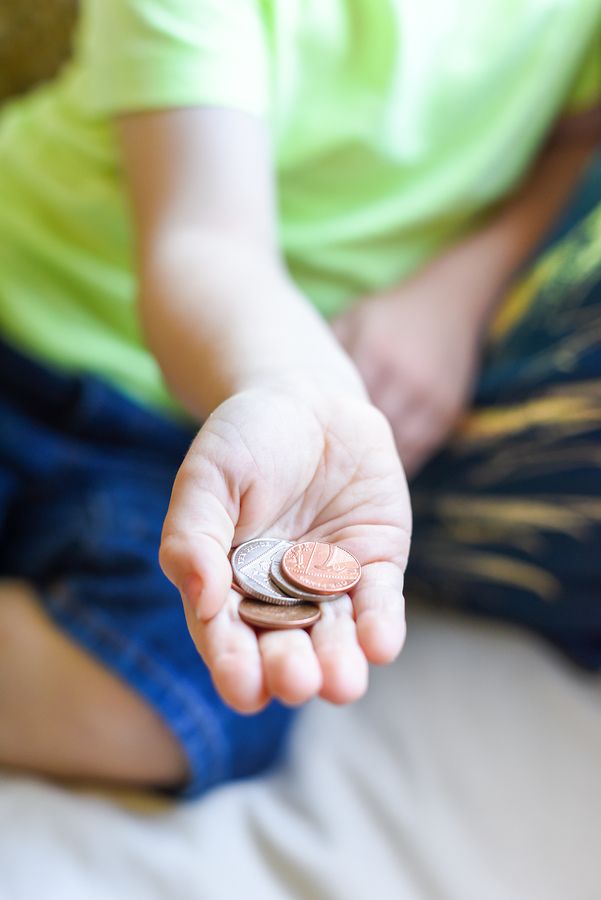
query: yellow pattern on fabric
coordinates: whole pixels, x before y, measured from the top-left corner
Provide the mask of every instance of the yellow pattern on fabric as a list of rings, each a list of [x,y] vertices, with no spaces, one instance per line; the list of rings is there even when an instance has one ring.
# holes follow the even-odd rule
[[[478,535],[481,528],[489,525],[499,528],[499,533],[506,533],[513,528],[524,529],[532,528],[538,531],[542,528],[549,528],[559,531],[568,531],[575,536],[582,533],[590,522],[598,520],[601,515],[601,501],[596,499],[587,500],[577,499],[572,506],[561,506],[549,499],[538,498],[526,501],[520,498],[492,496],[481,494],[476,497],[467,497],[460,495],[445,494],[438,508],[443,517],[456,521],[461,518],[471,521],[474,527],[474,535]]]
[[[486,586],[524,592],[547,603],[562,599],[569,602],[553,572],[561,569],[549,555],[553,541],[568,536],[581,549],[601,527],[601,498],[582,495],[577,479],[572,494],[563,483],[564,475],[601,471],[601,379],[597,377],[601,340],[601,203],[597,206],[533,262],[506,298],[494,324],[490,342],[492,371],[499,365],[491,390],[494,400],[469,411],[454,434],[444,461],[452,474],[445,476],[448,488],[427,489],[418,483],[412,494],[417,537],[414,547],[420,573],[414,577],[413,589],[431,596],[431,585],[442,595],[451,581],[457,603],[473,584],[486,593]]]
[[[567,395],[557,396],[545,395],[524,403],[510,407],[501,407],[475,411],[464,420],[454,440],[460,445],[462,440],[470,442],[484,438],[489,440],[519,432],[528,427],[545,425],[549,426],[568,425],[572,423],[588,425],[601,422],[601,409],[597,403],[577,393],[571,396]]]
[[[489,337],[492,343],[499,343],[524,316],[528,308],[542,289],[547,301],[562,299],[567,288],[578,283],[585,283],[597,276],[601,269],[601,207],[596,207],[578,227],[576,234],[570,242],[561,241],[540,259],[525,277],[521,279],[511,291],[499,310],[491,326]]]
[[[435,543],[430,549],[435,555],[435,566],[450,572],[460,572],[464,577],[475,576],[484,577],[491,582],[500,582],[529,590],[546,602],[551,602],[559,596],[560,584],[550,573],[535,565],[488,551],[482,552],[454,547],[452,551],[445,552],[444,543],[437,547]]]

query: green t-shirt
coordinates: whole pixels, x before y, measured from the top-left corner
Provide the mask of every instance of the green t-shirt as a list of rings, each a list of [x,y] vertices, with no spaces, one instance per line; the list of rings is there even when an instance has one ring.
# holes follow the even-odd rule
[[[418,0],[84,0],[75,57],[57,81],[6,107],[0,118],[0,334],[25,350],[67,368],[93,371],[150,405],[173,407],[155,362],[144,346],[136,316],[131,227],[112,121],[124,111],[192,105],[219,105],[242,110],[265,119],[271,136],[277,172],[280,241],[293,278],[325,316],[333,315],[355,298],[399,281],[454,239],[522,177],[555,120],[566,108],[592,105],[601,95],[601,0]]]

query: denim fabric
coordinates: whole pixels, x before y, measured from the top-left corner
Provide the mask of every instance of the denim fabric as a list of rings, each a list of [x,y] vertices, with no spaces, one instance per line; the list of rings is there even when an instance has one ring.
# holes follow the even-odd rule
[[[35,585],[48,612],[62,629],[138,691],[159,713],[184,747],[193,775],[179,796],[194,797],[218,782],[257,773],[280,755],[294,714],[276,702],[256,716],[239,716],[222,703],[187,631],[179,594],[161,573],[157,559],[160,533],[174,477],[194,432],[141,407],[93,377],[64,375],[43,366],[0,342],[0,576],[22,577]]]

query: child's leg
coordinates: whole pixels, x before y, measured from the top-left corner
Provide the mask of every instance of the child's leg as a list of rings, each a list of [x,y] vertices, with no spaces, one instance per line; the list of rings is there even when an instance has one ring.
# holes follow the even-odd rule
[[[17,582],[0,582],[0,765],[36,773],[68,778],[72,777],[135,785],[177,786],[185,781],[188,765],[180,745],[159,716],[134,691],[65,636],[52,622],[30,588]]]
[[[188,633],[179,595],[158,568],[158,546],[173,481],[193,432],[141,408],[94,378],[65,377],[33,362],[0,342],[0,683],[0,762],[51,774],[155,785],[191,798],[216,783],[260,771],[273,761],[282,747],[293,712],[274,703],[255,716],[239,716],[222,703]]]
[[[494,325],[475,405],[445,450],[430,463],[413,484],[414,540],[407,581],[409,591],[471,610],[520,622],[542,633],[585,667],[601,668],[601,384],[601,155],[596,161],[554,235],[509,296]]]

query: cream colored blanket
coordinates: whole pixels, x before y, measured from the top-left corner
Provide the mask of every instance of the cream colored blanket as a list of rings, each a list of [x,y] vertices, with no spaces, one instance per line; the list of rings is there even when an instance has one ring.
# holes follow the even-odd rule
[[[374,672],[368,698],[353,707],[337,709],[317,701],[300,718],[287,763],[272,776],[231,785],[191,804],[169,804],[138,796],[67,790],[28,779],[0,778],[0,900],[284,900],[389,900],[601,900],[601,681],[576,672],[540,643],[512,629],[421,611],[411,624],[408,644],[397,665]]]

